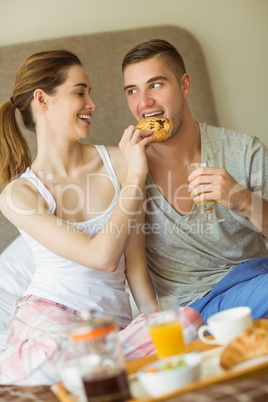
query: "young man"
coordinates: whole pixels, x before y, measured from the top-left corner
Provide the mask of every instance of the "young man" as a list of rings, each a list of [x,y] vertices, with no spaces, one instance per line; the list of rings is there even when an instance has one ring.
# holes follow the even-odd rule
[[[266,294],[268,280],[268,149],[256,138],[195,121],[186,101],[191,88],[191,79],[185,68],[182,57],[172,45],[163,40],[156,39],[138,45],[127,53],[123,61],[124,88],[130,110],[137,120],[152,116],[170,118],[174,123],[172,135],[168,140],[151,145],[147,151],[149,170],[147,180],[146,227],[147,258],[151,276],[158,295],[175,294],[180,298],[182,305],[191,306],[200,311],[204,319],[217,311],[240,305],[251,306],[253,319],[268,315],[268,304]],[[204,224],[197,219],[197,207],[195,203],[206,200],[217,200],[216,215],[224,221],[218,223]],[[188,177],[185,166],[200,161],[207,161],[210,166],[198,169]]]

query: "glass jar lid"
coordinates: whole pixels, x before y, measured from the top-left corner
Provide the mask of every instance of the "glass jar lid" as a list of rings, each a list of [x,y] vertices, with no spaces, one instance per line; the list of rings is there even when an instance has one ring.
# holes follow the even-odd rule
[[[107,336],[107,335],[113,331],[117,331],[118,327],[115,322],[114,318],[112,316],[108,316],[97,318],[92,318],[92,311],[84,310],[81,314],[81,316],[85,321],[77,326],[73,329],[70,335],[70,339],[75,342],[86,341],[95,339]]]

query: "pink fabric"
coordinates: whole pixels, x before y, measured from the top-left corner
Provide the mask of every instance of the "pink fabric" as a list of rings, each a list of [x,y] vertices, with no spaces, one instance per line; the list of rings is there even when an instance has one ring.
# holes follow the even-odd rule
[[[156,352],[153,344],[151,338],[148,328],[146,324],[145,316],[142,314],[135,319],[131,324],[119,333],[119,338],[121,342],[126,360],[131,360],[151,355]],[[184,340],[186,344],[198,338],[197,332],[199,327],[204,324],[204,320],[198,312],[192,308],[188,307],[180,307],[180,313],[183,324],[183,330]]]
[[[80,322],[79,312],[53,302],[33,296],[27,296],[18,300],[16,304],[15,309],[10,320],[7,341],[7,348],[0,356],[0,384],[31,385],[50,385],[56,382],[60,381],[58,367],[61,351],[68,340],[69,334],[72,327]],[[132,359],[150,355],[155,352],[149,333],[145,324],[144,316],[141,315],[126,328],[119,333],[126,359]],[[185,341],[188,342],[197,338],[197,330],[203,323],[201,316],[193,308],[180,308],[184,326],[184,333]]]
[[[68,334],[72,326],[80,321],[79,313],[60,304],[51,302],[45,299],[38,298],[34,296],[25,296],[17,301],[15,308],[10,320],[7,337],[7,348],[0,356],[0,384],[31,385],[49,385],[61,380],[60,379],[57,366],[62,348],[68,340]]]

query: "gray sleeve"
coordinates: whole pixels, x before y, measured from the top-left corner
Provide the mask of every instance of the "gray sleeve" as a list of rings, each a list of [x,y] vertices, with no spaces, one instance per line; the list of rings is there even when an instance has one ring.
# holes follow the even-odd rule
[[[268,200],[268,150],[266,146],[256,137],[252,137],[252,140],[249,142],[246,157],[246,169],[248,174],[249,182],[249,189],[257,194],[266,200]]]

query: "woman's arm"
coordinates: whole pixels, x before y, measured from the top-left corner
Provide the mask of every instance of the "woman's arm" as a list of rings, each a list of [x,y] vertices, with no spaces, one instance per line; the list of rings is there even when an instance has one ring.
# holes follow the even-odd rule
[[[26,233],[48,249],[58,255],[82,265],[101,270],[113,271],[117,268],[118,262],[124,250],[130,234],[128,228],[128,220],[135,217],[139,205],[143,187],[148,168],[145,153],[145,147],[154,139],[150,138],[140,139],[140,131],[131,126],[124,132],[120,145],[127,164],[127,175],[117,204],[110,219],[96,237],[92,238],[48,211],[47,203],[36,190],[33,185],[24,179],[18,179],[8,185],[0,195],[0,208],[3,214],[18,228]]]
[[[142,308],[147,305],[153,300],[156,300],[156,297],[152,282],[148,270],[146,257],[145,244],[144,212],[141,208],[142,213],[138,215],[136,220],[130,223],[132,232],[125,251],[126,263],[126,273],[127,279],[131,292],[139,310],[142,312]]]

